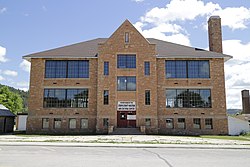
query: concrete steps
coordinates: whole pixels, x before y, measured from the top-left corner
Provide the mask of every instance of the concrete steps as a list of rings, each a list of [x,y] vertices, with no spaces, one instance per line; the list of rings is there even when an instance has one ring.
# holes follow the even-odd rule
[[[114,128],[114,131],[111,133],[109,134],[114,135],[144,135],[144,133],[140,132],[139,128]]]

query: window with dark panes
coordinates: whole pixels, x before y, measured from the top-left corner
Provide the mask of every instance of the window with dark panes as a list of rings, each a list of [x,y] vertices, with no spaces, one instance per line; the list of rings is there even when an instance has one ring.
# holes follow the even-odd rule
[[[104,105],[108,105],[109,103],[109,90],[104,90],[103,95]]]
[[[51,108],[87,108],[88,106],[88,89],[45,89],[44,92],[44,107]]]
[[[209,66],[209,61],[188,61],[188,78],[208,78],[210,77]]]
[[[187,74],[186,61],[181,61],[177,60],[179,61],[169,60],[171,61],[167,61],[165,62],[166,78],[187,78]]]
[[[211,108],[211,90],[209,89],[166,89],[166,107],[169,108],[177,107],[178,108]]]
[[[89,78],[89,61],[87,60],[83,60],[79,61],[79,78]]]
[[[119,54],[121,55],[117,55],[117,68],[136,68],[136,55],[125,55]]]
[[[104,75],[109,75],[109,62],[104,62]]]
[[[121,77],[117,77],[117,90],[120,91],[136,91],[136,77],[132,76],[119,76]]]
[[[165,63],[165,70],[166,78],[210,78],[210,72],[209,61],[207,60],[166,60]]]
[[[145,105],[150,105],[150,90],[146,90],[145,93]]]
[[[46,60],[45,67],[45,78],[89,78],[89,61],[87,60],[71,60],[67,61],[57,60]]]
[[[144,75],[148,76],[149,74],[150,76],[150,62],[144,62]]]
[[[59,60],[55,61],[56,60],[46,60],[45,65],[45,78],[66,78],[67,66],[67,61],[63,61]]]
[[[52,61],[48,60],[45,62],[45,78],[55,78],[56,74],[55,76],[56,72],[56,61]]]

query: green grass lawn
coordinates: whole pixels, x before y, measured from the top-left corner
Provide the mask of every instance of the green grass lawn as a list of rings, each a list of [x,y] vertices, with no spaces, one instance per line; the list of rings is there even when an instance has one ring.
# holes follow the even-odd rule
[[[246,141],[250,141],[250,133],[248,133],[248,134],[236,136],[225,136],[211,135],[202,135],[199,137],[203,138],[216,139],[231,140],[237,140]]]

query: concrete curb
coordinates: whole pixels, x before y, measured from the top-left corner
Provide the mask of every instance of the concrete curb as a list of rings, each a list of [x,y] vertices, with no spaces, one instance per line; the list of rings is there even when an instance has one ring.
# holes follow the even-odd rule
[[[220,145],[200,144],[136,144],[130,143],[132,144],[116,143],[69,143],[57,142],[53,143],[49,142],[0,142],[0,146],[40,146],[59,147],[106,147],[125,148],[171,148],[190,149],[249,149],[250,151],[250,145]]]

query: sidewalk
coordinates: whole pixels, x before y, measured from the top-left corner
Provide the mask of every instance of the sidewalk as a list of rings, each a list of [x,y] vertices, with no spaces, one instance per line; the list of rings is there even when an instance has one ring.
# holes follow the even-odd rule
[[[34,135],[0,135],[0,145],[12,145],[21,146],[41,145],[45,146],[83,147],[137,147],[135,148],[148,147],[152,148],[156,147],[173,148],[179,147],[177,148],[216,148],[221,149],[219,148],[228,149],[250,149],[250,141],[229,140],[217,139],[206,139],[198,137],[174,136],[147,135],[104,135],[82,136],[56,136]]]

